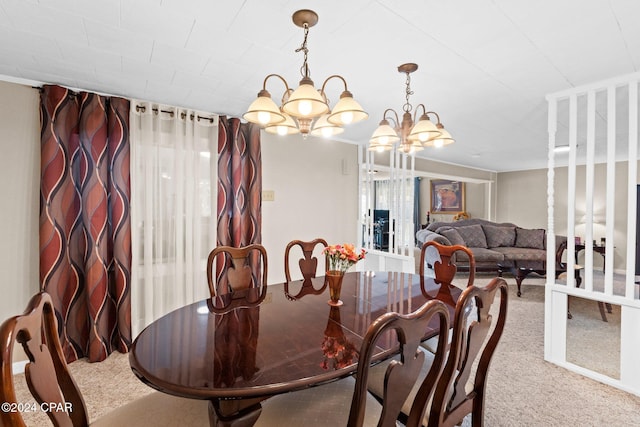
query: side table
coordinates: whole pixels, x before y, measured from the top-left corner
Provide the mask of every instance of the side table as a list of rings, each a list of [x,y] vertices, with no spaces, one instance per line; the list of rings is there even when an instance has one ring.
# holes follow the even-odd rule
[[[594,245],[593,247],[593,251],[601,255],[603,259],[603,266],[602,270],[604,274],[605,271],[606,259],[606,246],[604,245]],[[575,244],[575,259],[576,265],[578,262],[578,256],[580,251],[585,250],[586,246],[583,244]]]

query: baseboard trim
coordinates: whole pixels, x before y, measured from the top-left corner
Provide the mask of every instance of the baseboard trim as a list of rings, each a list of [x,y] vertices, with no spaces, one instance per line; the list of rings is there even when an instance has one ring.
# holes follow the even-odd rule
[[[26,364],[29,363],[29,360],[24,360],[22,361],[14,362],[12,365],[12,370],[14,375],[16,374],[20,374],[24,373]]]

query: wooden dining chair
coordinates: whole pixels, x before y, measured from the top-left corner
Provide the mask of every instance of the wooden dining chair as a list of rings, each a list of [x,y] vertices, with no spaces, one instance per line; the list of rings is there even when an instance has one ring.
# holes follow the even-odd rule
[[[290,299],[297,299],[309,294],[318,294],[324,292],[327,283],[323,282],[323,286],[314,289],[312,279],[317,276],[318,258],[312,255],[317,245],[325,249],[328,245],[325,239],[317,238],[311,241],[294,240],[288,243],[285,250],[284,259],[285,279],[286,277],[285,292]],[[290,293],[289,284],[292,280],[290,268],[290,254],[293,248],[299,246],[302,252],[303,258],[298,259],[298,264],[303,278],[302,285],[299,291],[294,295]]]
[[[458,300],[453,320],[453,329],[452,340],[444,368],[437,382],[431,403],[425,401],[427,411],[422,421],[424,426],[452,426],[460,424],[465,416],[471,412],[473,426],[483,426],[486,382],[487,374],[491,360],[504,329],[506,319],[508,295],[506,282],[501,278],[495,277],[486,287],[470,286],[463,291]],[[384,368],[382,364],[373,368],[370,376],[369,391],[379,399],[384,400]],[[410,424],[415,426],[417,411],[412,408],[413,403],[412,396],[418,391],[414,388],[402,409],[401,420],[408,419]],[[496,317],[489,312],[499,292],[499,310]],[[418,376],[418,382],[427,376],[429,366],[425,365]],[[443,346],[439,344],[437,353],[443,350]]]
[[[420,277],[421,289],[425,297],[439,299],[449,303],[454,307],[456,303],[451,295],[450,288],[457,272],[457,267],[454,261],[456,253],[464,253],[468,259],[469,269],[469,274],[466,285],[467,287],[473,284],[475,276],[475,259],[472,252],[467,247],[459,245],[450,246],[441,244],[434,241],[428,241],[423,244],[421,251],[420,264]],[[431,295],[425,288],[425,277],[432,277],[438,285],[440,284],[436,294]],[[438,344],[438,337],[434,337],[423,342],[422,347],[433,353],[437,352]],[[451,340],[451,330],[449,336],[449,343]]]
[[[507,283],[501,278],[496,277],[485,287],[472,286],[465,289],[459,298],[454,316],[453,339],[444,369],[436,387],[429,415],[428,426],[454,426],[460,424],[466,415],[471,414],[472,426],[483,426],[484,416],[486,383],[489,366],[503,332],[507,316],[508,288]],[[489,313],[495,301],[497,293],[500,295],[497,315]]]
[[[220,310],[228,310],[243,306],[254,306],[262,302],[266,296],[267,288],[268,258],[266,250],[261,244],[253,244],[238,248],[227,246],[218,246],[209,253],[207,264],[207,277],[211,298],[214,308]]]
[[[459,245],[448,246],[432,241],[426,241],[421,248],[420,266],[419,273],[421,277],[428,275],[435,278],[436,283],[442,283],[451,284],[457,272],[457,267],[454,261],[454,256],[458,251],[463,253],[469,258],[469,274],[467,282],[467,286],[472,285],[475,277],[475,259],[471,250],[465,246]]]
[[[7,319],[0,327],[0,338],[3,346],[0,364],[0,397],[3,403],[17,410],[0,410],[0,427],[26,427],[27,423],[19,409],[23,409],[28,404],[17,400],[15,385],[16,377],[12,369],[15,342],[21,347],[29,359],[25,367],[25,377],[29,390],[38,405],[28,405],[29,413],[36,410],[45,412],[54,426],[70,426],[74,427],[95,426],[142,426],[153,425],[164,426],[185,425],[189,426],[208,425],[208,402],[177,397],[159,392],[155,392],[113,410],[90,424],[87,409],[79,388],[74,381],[64,358],[58,335],[57,323],[50,296],[46,293],[41,292],[32,297],[24,313]]]
[[[317,272],[318,258],[313,256],[313,252],[317,245],[321,245],[325,249],[328,245],[325,239],[317,238],[311,241],[292,240],[286,247],[284,257],[285,277],[287,282],[291,282],[290,263],[290,252],[295,246],[299,246],[302,252],[303,256],[298,262],[304,282],[308,279],[316,277]]]
[[[435,384],[444,363],[446,351],[443,347],[438,354],[429,356],[419,349],[419,344],[430,322],[437,316],[440,323],[440,334],[445,337],[449,326],[449,313],[444,303],[434,300],[426,303],[414,312],[407,315],[402,315],[395,312],[388,312],[377,318],[368,328],[360,349],[356,375],[326,384],[270,398],[262,403],[263,410],[255,426],[305,425],[305,427],[320,426],[342,426],[355,427],[375,425],[383,427],[394,426],[405,401],[415,386],[418,391],[414,395],[415,403],[412,407],[412,422],[406,426],[417,427],[421,425],[426,405],[433,393]],[[391,334],[400,344],[400,353],[396,360],[387,364],[383,404],[379,403],[367,390],[372,355],[380,338],[389,339]],[[427,360],[430,366],[421,382],[416,384],[418,374]]]

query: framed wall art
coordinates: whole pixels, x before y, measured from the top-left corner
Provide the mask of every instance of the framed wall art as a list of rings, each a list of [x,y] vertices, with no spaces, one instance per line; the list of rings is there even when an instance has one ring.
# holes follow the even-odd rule
[[[439,179],[434,179],[430,181],[431,207],[431,213],[438,213],[457,214],[465,211],[465,201],[464,182]]]

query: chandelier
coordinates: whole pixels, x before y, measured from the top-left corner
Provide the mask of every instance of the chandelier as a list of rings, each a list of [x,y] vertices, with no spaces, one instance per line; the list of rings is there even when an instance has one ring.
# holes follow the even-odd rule
[[[423,104],[417,105],[413,118],[410,112],[414,109],[409,100],[413,93],[410,86],[411,79],[410,74],[418,69],[418,64],[409,63],[398,66],[398,72],[406,74],[405,103],[403,107],[404,112],[400,123],[397,112],[392,109],[385,110],[382,120],[370,139],[369,150],[380,152],[393,149],[399,140],[398,148],[402,153],[412,154],[423,149],[427,146],[441,147],[453,143],[454,139],[441,123],[439,115],[435,112],[426,110]],[[420,108],[422,108],[422,114],[416,124],[415,119]],[[436,117],[438,123],[434,125],[430,118],[430,114]],[[390,126],[389,119],[393,122],[394,126]]]
[[[278,74],[270,74],[265,77],[262,90],[258,93],[257,98],[249,107],[243,118],[248,121],[263,126],[266,132],[282,135],[301,133],[305,138],[309,135],[329,137],[344,132],[343,126],[366,119],[368,115],[354,99],[352,93],[348,91],[346,80],[341,75],[332,75],[325,80],[320,90],[315,89],[308,64],[308,52],[307,41],[309,29],[318,22],[318,16],[313,10],[300,10],[293,13],[292,20],[296,26],[303,28],[304,32],[303,43],[295,52],[303,52],[304,57],[303,64],[300,70],[302,77],[296,90],[290,88],[286,80]],[[344,90],[335,106],[331,110],[325,90],[328,82],[333,79],[339,79],[344,85]],[[276,105],[266,87],[267,82],[271,77],[276,77],[284,83],[285,89],[280,106]]]

